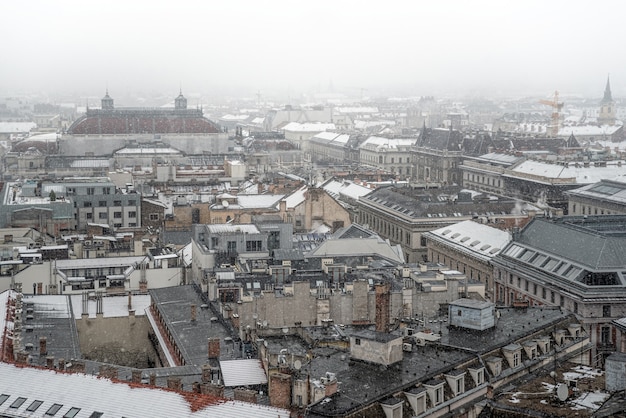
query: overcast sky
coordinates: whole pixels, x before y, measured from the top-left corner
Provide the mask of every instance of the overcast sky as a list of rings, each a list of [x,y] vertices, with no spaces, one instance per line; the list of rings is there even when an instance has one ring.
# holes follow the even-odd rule
[[[5,1],[2,7],[1,39],[0,96],[33,89],[45,91],[101,95],[107,86],[113,97],[129,92],[147,90],[177,93],[180,85],[185,92],[254,94],[276,92],[289,96],[312,91],[346,91],[414,95],[454,93],[503,94],[549,94],[557,89],[564,94],[601,95],[609,72],[614,94],[619,95],[626,85],[626,55],[623,50],[623,3],[619,1],[590,2],[586,1],[377,1],[313,0],[309,2],[273,0],[180,1],[137,0],[81,1],[65,0]]]

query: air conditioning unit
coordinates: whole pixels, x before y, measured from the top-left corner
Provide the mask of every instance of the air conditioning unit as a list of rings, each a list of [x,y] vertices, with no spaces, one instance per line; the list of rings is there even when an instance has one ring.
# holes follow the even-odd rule
[[[320,379],[321,383],[325,385],[329,383],[328,379],[325,377],[321,377]]]
[[[424,338],[419,338],[419,337],[415,339],[415,341],[416,345],[421,346],[425,346],[426,344],[426,342]]]
[[[402,346],[403,351],[407,352],[411,352],[412,350],[412,344],[410,343],[403,343]]]

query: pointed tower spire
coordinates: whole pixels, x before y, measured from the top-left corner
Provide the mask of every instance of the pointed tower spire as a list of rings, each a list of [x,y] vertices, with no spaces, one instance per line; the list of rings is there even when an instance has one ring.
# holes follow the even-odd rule
[[[610,76],[607,76],[607,81],[604,93],[604,96],[602,100],[602,103],[609,103],[613,101],[612,96],[610,85]]]

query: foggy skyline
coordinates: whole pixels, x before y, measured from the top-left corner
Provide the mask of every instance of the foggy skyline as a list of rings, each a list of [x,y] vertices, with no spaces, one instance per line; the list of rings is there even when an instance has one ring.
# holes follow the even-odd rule
[[[515,3],[488,1],[398,2],[319,1],[315,2],[271,1],[174,2],[146,1],[96,3],[65,0],[54,2],[40,1],[4,4],[4,19],[0,31],[4,44],[4,61],[0,69],[0,96],[39,91],[54,94],[102,94],[107,87],[116,98],[137,91],[179,91],[213,95],[235,94],[252,97],[257,93],[293,97],[304,93],[338,91],[357,94],[424,95],[551,95],[556,89],[563,94],[600,97],[609,73],[614,96],[626,94],[625,57],[618,48],[621,19],[619,2],[526,1]]]

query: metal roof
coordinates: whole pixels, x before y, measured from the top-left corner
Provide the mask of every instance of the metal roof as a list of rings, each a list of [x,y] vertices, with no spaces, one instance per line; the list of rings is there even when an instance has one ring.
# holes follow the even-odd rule
[[[267,384],[267,378],[261,361],[257,359],[242,359],[240,360],[234,360],[220,361],[220,365],[225,387],[231,387],[252,385]]]
[[[228,400],[207,395],[184,393],[146,386],[140,387],[123,382],[116,382],[100,377],[76,373],[72,374],[60,373],[55,371],[16,366],[0,362],[0,393],[8,396],[0,397],[0,415],[15,416],[40,416],[63,417],[74,408],[76,418],[85,418],[93,416],[113,417],[126,416],[149,416],[153,418],[166,417],[220,417],[225,418],[251,416],[258,418],[266,418],[289,417],[289,411],[283,409],[239,401]],[[24,399],[20,402],[15,402],[20,398]],[[55,404],[59,406],[52,409]]]

